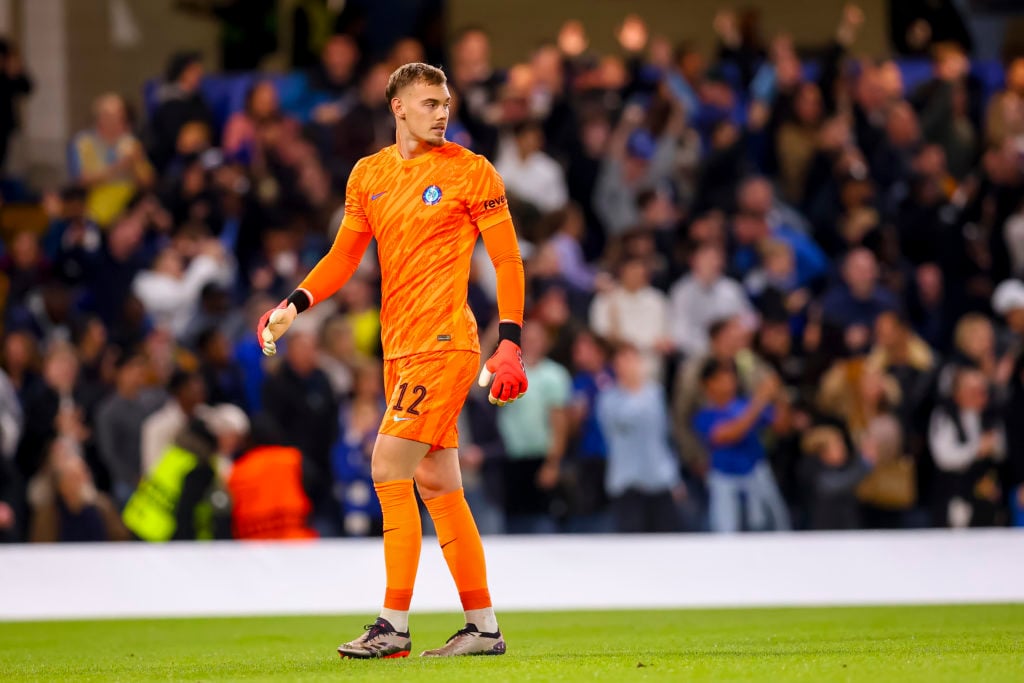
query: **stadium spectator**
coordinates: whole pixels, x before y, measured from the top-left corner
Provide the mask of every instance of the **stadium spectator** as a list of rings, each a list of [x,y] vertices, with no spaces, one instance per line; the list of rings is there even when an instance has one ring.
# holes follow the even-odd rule
[[[886,375],[882,369],[861,357],[837,362],[821,379],[817,402],[822,413],[840,421],[855,446],[859,447],[870,428],[873,421],[883,416],[898,414],[902,398],[899,384],[893,376]]]
[[[29,534],[29,542],[90,542],[126,540],[128,535],[118,515],[116,507],[106,494],[96,489],[90,470],[82,455],[81,444],[73,437],[61,436],[53,440],[47,449],[46,464],[33,478],[29,485],[29,498],[32,509],[31,528]]]
[[[569,410],[571,429],[574,436],[570,465],[575,477],[575,490],[567,530],[571,532],[597,532],[610,530],[611,526],[607,511],[607,494],[605,489],[608,449],[596,412],[597,397],[614,382],[606,343],[588,330],[582,330],[574,337],[572,349],[573,395]]]
[[[875,344],[868,357],[867,364],[878,368],[897,381],[901,398],[901,416],[905,425],[916,424],[921,410],[926,404],[933,379],[933,373],[936,362],[932,348],[911,330],[905,319],[895,312],[884,312],[876,320],[874,331]]]
[[[17,112],[19,100],[30,94],[34,88],[34,82],[25,71],[23,61],[16,45],[5,38],[0,38],[0,170],[5,169],[11,136],[19,127],[20,121]]]
[[[599,392],[594,410],[608,449],[606,479],[606,490],[610,499],[615,531],[624,533],[677,531],[681,529],[680,511],[677,506],[685,496],[676,457],[669,448],[668,412],[662,387],[650,379],[645,370],[642,358],[635,347],[623,344],[615,351],[612,362],[616,382]]]
[[[624,110],[619,121],[611,135],[602,165],[594,189],[592,202],[596,213],[609,235],[616,236],[637,225],[639,221],[637,198],[642,190],[653,188],[671,176],[676,148],[674,135],[681,124],[677,115],[672,127],[667,129],[658,140],[642,125],[645,118],[644,109],[638,105],[631,105]]]
[[[372,451],[380,424],[387,406],[381,375],[382,369],[377,362],[369,362],[356,369],[351,400],[341,410],[341,434],[331,453],[331,466],[341,510],[344,534],[348,536],[361,536],[376,535],[382,532],[383,519],[379,501],[374,489],[371,469]]]
[[[823,294],[820,306],[820,318],[823,324],[839,331],[848,352],[862,352],[868,349],[872,341],[872,331],[876,318],[883,312],[897,309],[895,297],[880,284],[877,259],[870,251],[864,248],[858,248],[848,254],[843,261],[842,282],[832,287]]]
[[[380,343],[380,308],[375,298],[374,283],[367,277],[357,277],[352,279],[338,295],[343,317],[351,326],[357,351],[365,357],[374,357],[379,355]]]
[[[245,391],[245,379],[242,369],[231,356],[230,342],[224,332],[216,328],[212,328],[199,335],[196,348],[199,356],[199,371],[205,382],[208,401],[212,404],[230,403],[244,409],[247,405]]]
[[[140,272],[134,279],[132,290],[142,303],[147,313],[157,326],[168,330],[177,337],[184,335],[197,300],[204,287],[209,283],[227,284],[232,276],[230,263],[220,242],[212,239],[203,242],[199,253],[186,264],[184,256],[176,245],[168,245],[156,257],[150,269]]]
[[[336,536],[342,532],[341,518],[332,490],[330,451],[338,435],[338,404],[327,375],[317,367],[318,351],[316,337],[312,330],[299,327],[290,333],[283,361],[276,371],[267,375],[262,388],[262,406],[267,415],[279,425],[288,425],[286,445],[298,448],[304,456],[303,467],[306,486],[314,507],[312,526],[321,536]]]
[[[1024,57],[1015,57],[1007,64],[1005,89],[995,94],[989,101],[985,120],[986,144],[990,146],[1001,146],[1006,139],[1011,139],[1024,135]]]
[[[712,533],[734,532],[746,529],[764,529],[787,530],[791,527],[789,512],[776,484],[760,438],[761,432],[776,420],[773,404],[777,399],[780,383],[776,375],[769,374],[759,383],[750,399],[739,397],[736,368],[732,362],[709,359],[702,368],[701,379],[706,405],[693,417],[694,429],[701,437],[710,454],[710,468],[707,479],[710,508],[710,526]]]
[[[378,64],[370,67],[359,83],[357,96],[345,110],[344,116],[332,125],[323,127],[320,133],[321,157],[331,172],[333,181],[338,188],[344,186],[356,162],[362,157],[391,143],[394,136],[394,119],[381,93],[385,90],[390,73],[384,65]]]
[[[648,377],[656,381],[661,381],[664,367],[663,355],[672,350],[672,343],[669,339],[669,306],[665,294],[651,286],[649,270],[641,258],[630,258],[622,264],[618,283],[613,289],[597,294],[592,301],[589,313],[590,327],[597,334],[615,343],[628,342],[636,347],[644,360],[645,371]]]
[[[2,367],[7,379],[14,390],[20,404],[19,409],[26,407],[28,397],[31,395],[40,379],[38,372],[39,368],[39,361],[37,343],[32,335],[24,331],[9,331],[4,335],[3,356]]]
[[[746,274],[757,260],[753,250],[763,245],[764,240],[771,239],[783,242],[789,246],[793,253],[794,287],[813,287],[821,283],[827,272],[828,262],[822,250],[807,233],[806,219],[802,218],[796,211],[776,198],[772,185],[766,178],[754,176],[743,181],[737,191],[736,204],[741,218],[748,221],[742,230],[740,225],[735,225],[734,234],[739,244],[731,264],[737,273]]]
[[[199,88],[205,73],[201,56],[194,52],[181,52],[172,56],[168,63],[163,82],[157,94],[158,103],[150,118],[146,132],[146,145],[149,157],[159,171],[164,171],[175,154],[182,146],[181,135],[189,123],[199,123],[204,125],[207,131],[215,130],[213,115]]]
[[[714,243],[699,246],[691,258],[691,272],[674,284],[670,292],[670,326],[672,339],[677,349],[685,355],[693,356],[705,353],[708,347],[708,330],[714,321],[751,313],[752,308],[741,285],[724,274],[725,258],[722,248]]]
[[[492,158],[497,142],[497,124],[501,115],[497,102],[506,78],[505,71],[494,68],[491,61],[490,39],[486,31],[475,25],[463,29],[455,35],[451,49],[450,82],[460,101],[458,120],[475,144],[473,150]]]
[[[0,272],[5,277],[7,289],[6,295],[7,317],[9,322],[13,320],[20,322],[32,314],[25,310],[30,304],[29,297],[38,293],[39,288],[51,280],[51,264],[42,250],[38,236],[32,231],[19,231],[10,239],[9,252],[0,258]]]
[[[714,359],[722,363],[735,362],[740,394],[749,397],[765,377],[771,372],[771,368],[750,349],[750,335],[745,322],[739,317],[719,319],[712,323],[709,329],[709,347],[707,352],[687,357],[678,368],[673,388],[672,423],[673,434],[682,460],[692,472],[702,478],[706,476],[710,463],[705,445],[694,427],[693,418],[703,406],[704,394],[702,390],[701,374],[708,361]]]
[[[917,467],[914,457],[905,454],[901,423],[892,416],[883,416],[872,422],[861,444],[861,455],[870,460],[871,470],[857,487],[857,497],[860,502],[861,525],[867,528],[901,528],[919,526],[913,510],[919,496],[918,487]]]
[[[598,274],[586,260],[582,243],[586,234],[585,214],[577,203],[570,203],[561,210],[554,213],[551,217],[552,224],[556,226],[554,233],[548,241],[557,255],[560,274],[571,287],[580,292],[589,293],[593,291]]]
[[[460,438],[459,457],[466,498],[482,535],[500,534],[505,532],[503,464],[507,456],[504,443],[497,424],[497,413],[494,406],[484,398],[485,392],[473,388],[470,393],[458,423]]]
[[[560,165],[544,152],[545,143],[543,127],[535,121],[525,121],[513,127],[511,136],[502,139],[495,162],[495,167],[502,176],[509,197],[525,202],[540,213],[545,214],[562,209],[568,198],[564,172]]]
[[[178,370],[170,378],[167,385],[168,397],[161,408],[144,419],[141,428],[141,473],[145,475],[151,472],[159,461],[163,452],[194,415],[199,407],[205,404],[206,400],[205,384],[199,374]]]
[[[5,458],[0,460],[0,543],[11,543],[21,540],[22,535],[19,531],[23,516],[21,501],[21,483],[11,462]]]
[[[835,427],[821,426],[813,429],[802,438],[804,479],[809,500],[808,519],[808,528],[817,530],[854,529],[861,527],[859,503],[856,493],[858,486],[870,472],[871,465],[877,456],[874,445],[867,441],[852,455],[841,431]]]
[[[1002,384],[1000,379],[1005,378],[1006,372],[1012,368],[1007,357],[1000,363],[996,353],[996,339],[991,321],[979,313],[972,313],[964,316],[958,321],[954,331],[954,348],[944,361],[938,372],[937,381],[938,396],[946,398],[952,395],[955,376],[961,368],[974,368],[980,370],[993,387]]]
[[[567,445],[569,425],[568,408],[571,397],[571,377],[565,368],[547,357],[550,342],[543,327],[531,320],[524,325],[522,339],[523,362],[530,378],[530,388],[526,394],[501,410],[497,419],[499,432],[505,444],[506,456],[503,474],[506,533],[550,533],[556,530],[553,508],[555,491],[561,480],[561,468]]]
[[[988,411],[990,397],[987,379],[982,371],[972,368],[961,368],[953,377],[952,400],[941,404],[933,411],[928,430],[929,447],[937,469],[932,496],[932,510],[935,525],[958,528],[991,525],[1003,520],[998,506],[1002,496],[998,474],[998,463],[1005,455],[1005,440],[1001,424],[997,416]]]
[[[797,88],[792,105],[791,118],[780,125],[777,135],[776,151],[783,197],[793,205],[802,205],[804,201],[804,191],[808,179],[807,175],[816,147],[825,114],[821,91],[817,84],[805,81]]]
[[[949,162],[951,172],[954,177],[962,179],[976,160],[977,137],[968,108],[968,98],[975,94],[978,86],[969,77],[970,64],[966,53],[960,46],[941,42],[932,48],[934,76],[914,93],[912,100],[918,110],[923,137],[928,142],[941,145]]]
[[[23,417],[22,410],[15,387],[4,370],[0,368],[0,543],[17,541],[20,536],[18,529],[23,517],[22,506],[21,481],[14,465],[14,461],[23,426]]]
[[[1016,418],[1024,408],[1024,283],[1018,280],[1007,280],[1000,284],[993,293],[992,306],[995,312],[1004,318],[1009,338],[1007,358],[1013,358],[1013,366],[1009,381],[1008,394],[1003,413],[1007,443],[1007,476],[1008,496],[1011,500],[1016,496],[1021,502],[1017,505],[1024,509],[1024,422]]]
[[[24,429],[16,456],[16,460],[22,477],[27,480],[36,474],[44,463],[47,445],[56,437],[61,436],[83,443],[89,438],[90,431],[81,399],[81,386],[79,382],[80,363],[73,347],[66,342],[53,344],[46,352],[42,365],[42,382],[35,384],[31,393],[24,398]]]
[[[300,105],[303,120],[310,121],[326,126],[334,125],[341,120],[352,103],[357,76],[357,69],[360,58],[360,51],[356,41],[349,36],[338,34],[330,37],[323,47],[319,63],[308,72],[306,83],[307,90]]]
[[[223,151],[229,158],[245,161],[251,160],[258,152],[257,147],[260,136],[259,132],[264,125],[274,122],[282,122],[286,125],[297,126],[298,122],[285,115],[281,110],[276,86],[270,80],[261,80],[252,84],[246,95],[244,109],[233,114],[226,123],[223,136]]]
[[[147,157],[141,141],[132,133],[125,100],[117,93],[107,93],[98,97],[93,104],[93,128],[81,131],[72,140],[69,150],[69,173],[73,181],[87,190],[86,216],[100,226],[107,227],[126,208],[137,191],[150,188],[156,180],[155,172]]]
[[[98,405],[95,416],[97,452],[109,475],[112,497],[119,508],[123,506],[137,486],[142,472],[142,427],[145,420],[163,404],[166,399],[162,389],[150,389],[145,386],[148,364],[141,354],[125,353],[118,360],[114,391]]]

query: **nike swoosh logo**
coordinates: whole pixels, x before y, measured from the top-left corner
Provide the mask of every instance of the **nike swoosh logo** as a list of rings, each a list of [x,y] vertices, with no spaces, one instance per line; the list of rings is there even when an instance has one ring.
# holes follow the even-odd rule
[[[371,195],[371,201],[375,200],[387,192],[388,191],[385,191]]]
[[[393,416],[393,420],[394,422],[398,422],[411,420],[414,418],[408,417],[403,417]]]
[[[441,549],[443,550],[446,546],[457,540],[454,538],[441,545]]]
[[[399,527],[395,527],[387,529],[386,529],[381,533],[385,534],[391,531],[393,531],[397,529]]]

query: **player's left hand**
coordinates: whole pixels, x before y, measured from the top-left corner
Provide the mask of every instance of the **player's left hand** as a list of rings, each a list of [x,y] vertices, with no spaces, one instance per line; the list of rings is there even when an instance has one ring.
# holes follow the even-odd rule
[[[490,385],[489,399],[490,403],[501,406],[507,405],[525,393],[528,387],[528,382],[523,362],[521,349],[515,342],[506,339],[501,341],[496,351],[486,362],[480,374],[479,384],[482,388]]]

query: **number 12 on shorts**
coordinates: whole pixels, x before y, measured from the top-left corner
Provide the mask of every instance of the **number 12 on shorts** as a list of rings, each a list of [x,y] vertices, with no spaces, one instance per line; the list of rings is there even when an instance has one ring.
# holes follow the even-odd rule
[[[427,390],[423,385],[417,385],[412,388],[412,393],[416,399],[407,407],[403,406],[410,383],[403,383],[398,385],[399,393],[398,398],[392,409],[399,412],[403,411],[410,415],[418,416],[420,414],[417,408],[422,401],[426,398]]]

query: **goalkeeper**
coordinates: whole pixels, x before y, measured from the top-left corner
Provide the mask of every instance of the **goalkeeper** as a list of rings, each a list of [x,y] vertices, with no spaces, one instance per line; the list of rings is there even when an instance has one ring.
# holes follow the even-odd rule
[[[496,269],[500,318],[498,347],[480,373],[481,384],[490,383],[490,402],[503,406],[526,392],[527,380],[521,358],[520,340],[524,303],[524,272],[501,178],[487,160],[444,138],[451,99],[442,70],[415,62],[398,68],[390,77],[385,95],[397,122],[396,143],[358,162],[347,185],[344,219],[332,248],[287,299],[261,318],[258,335],[265,354],[275,354],[277,342],[299,313],[326,299],[343,286],[356,269],[372,237],[377,240],[382,279],[381,319],[385,388],[390,400],[372,453],[372,475],[383,513],[386,589],[381,615],[360,637],[337,648],[342,657],[365,658],[405,657],[410,654],[409,611],[423,537],[414,484],[433,520],[443,553],[460,595],[467,623],[440,648],[423,652],[424,657],[505,653],[505,642],[499,630],[488,589],[482,542],[462,490],[456,421],[481,363],[477,327],[467,302],[470,259],[480,234]]]

